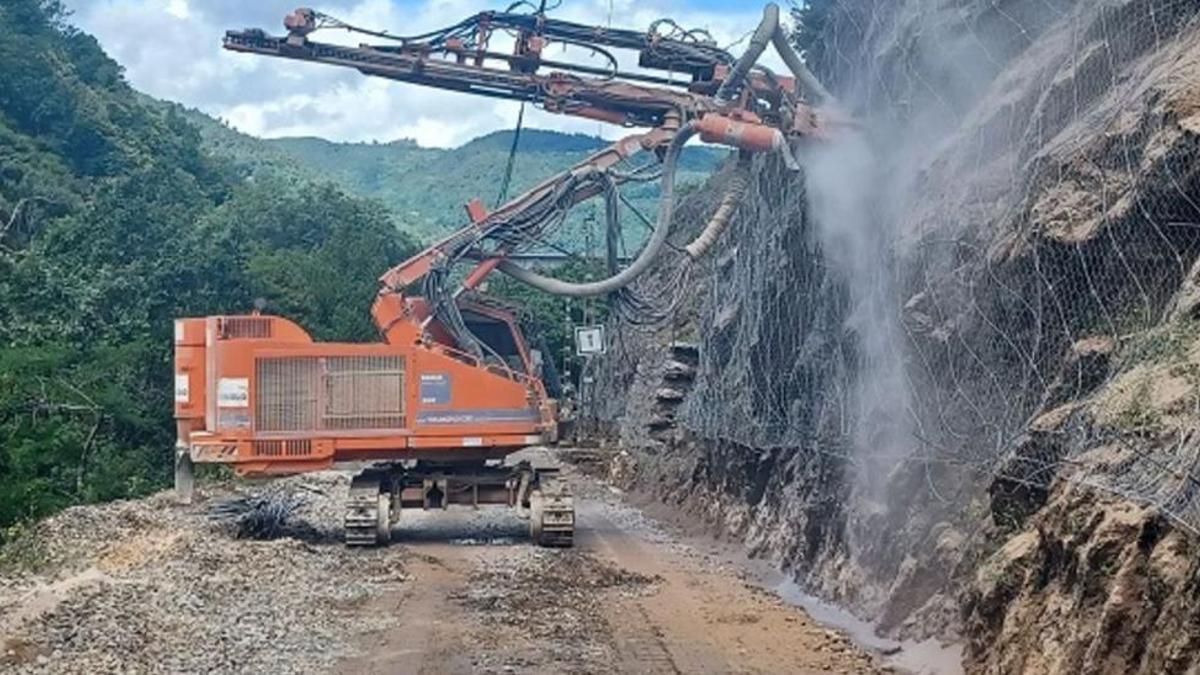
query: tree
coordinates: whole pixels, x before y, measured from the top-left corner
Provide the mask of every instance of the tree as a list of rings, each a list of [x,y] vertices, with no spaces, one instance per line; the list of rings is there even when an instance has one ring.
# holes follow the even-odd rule
[[[810,65],[821,62],[824,57],[824,41],[826,28],[837,0],[806,0],[803,4],[792,7],[791,11],[795,24],[792,35],[793,44]]]
[[[176,317],[247,311],[256,296],[310,329],[316,338],[369,339],[375,334],[367,313],[379,273],[416,249],[378,205],[349,197],[334,187],[303,181],[241,182],[230,164],[204,154],[198,130],[176,108],[149,103],[125,84],[118,65],[106,56],[92,38],[62,24],[62,5],[45,0],[8,0],[0,10],[0,206],[0,490],[0,536],[12,522],[40,517],[73,503],[137,496],[167,484],[174,441],[171,392],[172,320]]]
[[[539,334],[549,352],[545,357],[553,359],[559,371],[577,376],[581,372],[582,360],[575,355],[574,327],[586,323],[603,324],[608,314],[608,306],[605,298],[568,298],[552,295],[528,286],[509,277],[501,275],[491,281],[489,291],[495,295],[511,300],[522,308],[524,317],[532,330]],[[573,259],[548,272],[561,279],[574,282],[593,281],[606,276],[605,264],[598,260]],[[526,336],[535,341],[538,336]]]

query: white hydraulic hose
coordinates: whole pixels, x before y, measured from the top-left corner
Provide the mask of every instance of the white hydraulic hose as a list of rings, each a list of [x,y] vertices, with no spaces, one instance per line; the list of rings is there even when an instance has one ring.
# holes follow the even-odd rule
[[[726,191],[713,215],[702,232],[683,249],[694,260],[703,256],[728,226],[737,208],[747,193],[750,181],[749,170],[749,162],[744,159],[739,158],[737,166],[729,181]]]

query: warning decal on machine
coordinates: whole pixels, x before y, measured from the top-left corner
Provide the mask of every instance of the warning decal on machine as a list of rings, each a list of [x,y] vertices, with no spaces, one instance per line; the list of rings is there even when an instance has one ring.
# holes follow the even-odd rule
[[[427,373],[420,376],[419,396],[421,404],[448,404],[451,400],[451,387],[449,375],[444,373]]]
[[[541,418],[537,410],[527,409],[488,409],[419,411],[417,415],[417,423],[433,425],[466,424],[505,422],[534,422]]]
[[[186,404],[190,401],[189,380],[188,374],[177,374],[175,375],[174,398],[175,402],[181,404]]]
[[[249,383],[248,378],[220,378],[218,383],[217,402],[219,407],[235,408],[248,407],[249,403]]]

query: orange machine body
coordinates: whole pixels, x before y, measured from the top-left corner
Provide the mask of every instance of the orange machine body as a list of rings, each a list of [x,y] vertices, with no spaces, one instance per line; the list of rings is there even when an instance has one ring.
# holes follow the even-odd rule
[[[176,321],[175,408],[180,443],[195,462],[231,464],[241,475],[281,475],[329,468],[339,462],[366,462],[407,460],[474,461],[502,457],[521,448],[556,440],[556,409],[536,374],[536,360],[527,347],[512,313],[490,305],[461,303],[465,320],[488,346],[488,357],[479,359],[456,347],[436,320],[427,320],[429,312],[424,300],[383,292],[372,310],[384,341],[376,343],[316,343],[300,326],[282,317],[259,315],[189,318]]]

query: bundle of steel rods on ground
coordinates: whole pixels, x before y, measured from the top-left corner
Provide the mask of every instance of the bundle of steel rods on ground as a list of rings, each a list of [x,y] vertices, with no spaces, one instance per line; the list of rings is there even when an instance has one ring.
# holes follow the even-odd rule
[[[302,497],[292,494],[279,493],[267,495],[251,495],[232,498],[215,503],[208,511],[207,515],[210,519],[230,525],[236,537],[246,539],[273,539],[288,535],[290,531],[289,520],[294,513],[306,503]]]

